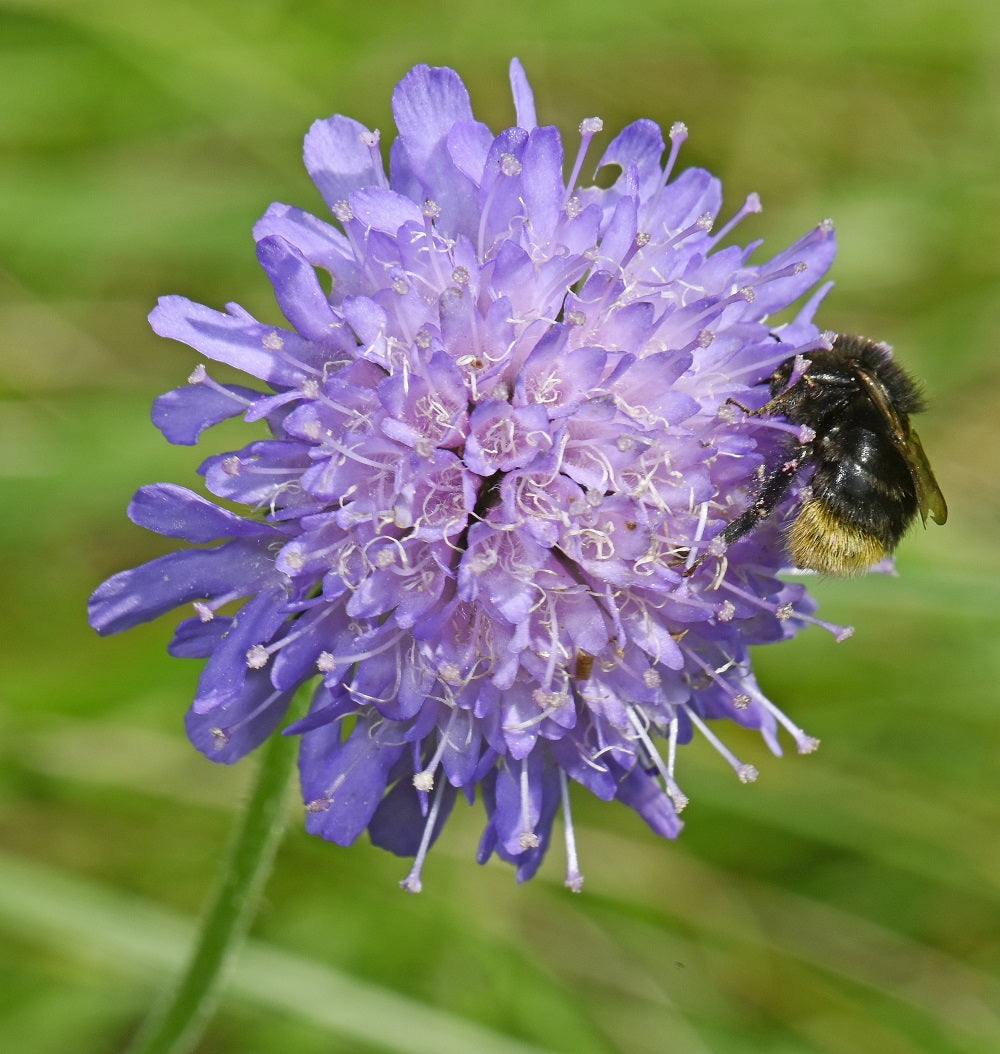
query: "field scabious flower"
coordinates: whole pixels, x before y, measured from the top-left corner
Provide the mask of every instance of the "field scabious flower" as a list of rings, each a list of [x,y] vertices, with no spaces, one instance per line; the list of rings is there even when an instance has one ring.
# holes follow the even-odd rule
[[[385,172],[377,133],[342,115],[315,123],[305,139],[305,164],[337,223],[276,203],[255,227],[257,251],[288,325],[263,324],[234,304],[221,313],[176,296],[163,298],[150,317],[155,331],[264,382],[255,388],[215,380],[199,365],[186,385],[157,399],[152,418],[171,443],[193,444],[206,427],[235,415],[266,425],[268,436],[203,462],[205,486],[225,507],[171,483],[143,487],[128,508],[135,524],[196,545],[113,576],[91,598],[90,621],[102,633],[117,632],[184,604],[192,608],[170,644],[173,655],[207,659],[186,723],[192,742],[211,760],[236,762],[278,729],[297,689],[316,679],[309,714],[284,730],[298,736],[307,829],[343,845],[367,831],[375,844],[415,860],[403,888],[419,890],[423,860],[460,794],[483,801],[487,817],[478,859],[497,854],[530,879],[547,850],[556,814],[563,812],[570,888],[581,886],[568,793],[572,783],[634,808],[657,834],[675,837],[686,798],[675,777],[677,748],[696,734],[706,737],[745,782],[757,775],[722,744],[708,722],[724,719],[758,730],[775,754],[782,725],[803,753],[816,745],[762,694],[751,669],[749,646],[788,638],[815,618],[807,591],[776,576],[786,562],[778,529],[768,523],[724,552],[710,541],[745,505],[755,470],[781,441],[782,422],[739,414],[731,404],[761,405],[767,376],[783,360],[824,343],[812,319],[835,248],[828,222],[764,263],[751,263],[752,246],[720,246],[738,221],[760,208],[754,195],[713,234],[721,203],[720,183],[703,169],[674,169],[687,129],[639,119],[611,140],[596,168],[612,174],[603,187],[578,182],[599,119],[584,120],[568,180],[559,131],[538,124],[529,83],[517,61],[510,66],[517,124],[496,135],[475,119],[461,78],[451,69],[417,66],[398,85],[392,102],[398,133]],[[797,316],[779,327],[767,319],[812,291]]]

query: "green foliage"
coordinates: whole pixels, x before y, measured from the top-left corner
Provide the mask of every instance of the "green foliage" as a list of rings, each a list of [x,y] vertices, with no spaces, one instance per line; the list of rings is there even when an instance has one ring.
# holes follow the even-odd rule
[[[123,506],[141,482],[188,481],[205,451],[225,449],[231,433],[219,428],[202,451],[167,447],[147,421],[151,398],[185,379],[194,359],[150,334],[144,318],[159,293],[180,292],[216,306],[229,299],[276,318],[253,256],[249,227],[273,199],[322,208],[298,161],[301,138],[313,118],[339,111],[388,130],[390,88],[414,61],[455,64],[468,82],[478,114],[498,128],[511,120],[505,65],[518,53],[532,78],[542,119],[569,128],[597,113],[611,132],[639,114],[691,127],[682,161],[707,165],[723,178],[729,211],[756,189],[766,209],[740,229],[777,249],[828,214],[837,222],[841,250],[822,323],[892,340],[933,396],[920,431],[952,511],[947,528],[916,532],[902,546],[899,577],[818,584],[824,617],[856,625],[856,637],[839,646],[819,631],[758,653],[760,679],[771,696],[824,744],[815,757],[772,759],[752,740],[735,745],[762,773],[748,788],[697,744],[684,748],[679,779],[692,800],[679,844],[656,841],[627,810],[575,798],[586,886],[580,898],[563,891],[557,850],[534,883],[518,889],[506,867],[473,863],[480,813],[462,808],[431,857],[419,898],[397,891],[406,864],[362,844],[346,851],[306,837],[293,816],[262,911],[200,1052],[254,1054],[420,1050],[833,1054],[975,1054],[1000,1048],[1000,806],[996,792],[1000,491],[993,453],[1000,402],[994,320],[1000,252],[996,181],[1000,128],[995,11],[987,2],[922,0],[886,8],[854,0],[609,5],[590,0],[352,4],[319,0],[134,4],[20,1],[0,5],[0,474],[6,492],[0,530],[5,589],[0,666],[0,1049],[88,1054],[122,1049],[164,977],[177,967],[208,894],[253,763],[217,770],[186,746],[181,725],[198,667],[166,658],[167,621],[102,642],[84,624],[86,595],[107,574],[163,552],[166,544],[127,525]]]

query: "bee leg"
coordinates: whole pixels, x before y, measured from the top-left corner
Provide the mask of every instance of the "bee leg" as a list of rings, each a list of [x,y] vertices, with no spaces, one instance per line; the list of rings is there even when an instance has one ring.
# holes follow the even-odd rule
[[[760,415],[761,411],[755,411],[747,407],[732,397],[728,397],[725,402],[725,405],[731,405],[735,406],[749,416],[756,416]]]
[[[751,531],[774,511],[801,467],[803,462],[811,453],[811,446],[803,445],[768,474],[761,483],[750,506],[723,529],[717,537],[728,546]],[[684,577],[690,577],[710,554],[706,551],[692,566],[684,571]]]

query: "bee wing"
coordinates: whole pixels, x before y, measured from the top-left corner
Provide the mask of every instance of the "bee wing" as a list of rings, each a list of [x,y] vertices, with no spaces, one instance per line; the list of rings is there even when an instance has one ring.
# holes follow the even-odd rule
[[[909,469],[915,488],[919,511],[925,525],[929,514],[937,524],[944,524],[947,519],[947,505],[935,478],[917,433],[910,425],[908,418],[904,418],[895,410],[883,385],[872,373],[857,366],[855,372],[873,402],[891,425],[891,434]]]
[[[914,480],[920,513],[925,524],[929,513],[937,524],[944,524],[947,519],[947,504],[935,478],[916,431],[911,428],[908,430],[906,459]]]

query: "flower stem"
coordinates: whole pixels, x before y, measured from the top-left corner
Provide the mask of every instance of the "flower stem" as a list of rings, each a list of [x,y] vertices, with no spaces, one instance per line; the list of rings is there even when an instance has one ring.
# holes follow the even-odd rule
[[[243,816],[235,832],[213,901],[208,909],[186,969],[176,983],[166,989],[141,1026],[127,1054],[186,1054],[195,1047],[217,1003],[226,965],[240,947],[254,915],[284,830],[285,805],[292,774],[297,739],[275,734],[260,748],[257,774]]]

